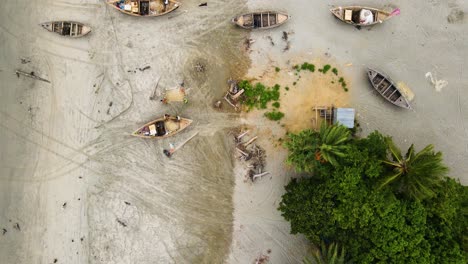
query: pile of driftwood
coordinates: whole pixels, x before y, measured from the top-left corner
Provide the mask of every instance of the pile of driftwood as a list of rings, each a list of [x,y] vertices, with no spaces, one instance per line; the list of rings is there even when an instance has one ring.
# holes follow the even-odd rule
[[[236,110],[236,111],[240,109],[240,98],[243,93],[244,93],[244,89],[239,89],[237,81],[233,80],[234,79],[229,79],[228,81],[229,89],[224,97],[224,100]]]
[[[247,172],[246,179],[250,179],[253,183],[257,178],[259,178],[266,175],[270,173],[263,171],[265,166],[265,150],[253,143],[258,137],[256,136],[251,138],[247,141],[243,142],[242,138],[249,133],[249,129],[248,131],[243,132],[237,136],[235,136],[236,148],[237,153],[239,153],[238,159],[243,160],[247,162],[247,166],[248,170]]]

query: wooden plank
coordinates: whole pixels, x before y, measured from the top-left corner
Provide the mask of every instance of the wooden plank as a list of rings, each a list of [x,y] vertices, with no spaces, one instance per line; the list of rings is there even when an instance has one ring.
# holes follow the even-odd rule
[[[391,83],[387,88],[388,89],[384,89],[386,90],[382,92],[382,95],[384,95],[387,90],[393,86]]]

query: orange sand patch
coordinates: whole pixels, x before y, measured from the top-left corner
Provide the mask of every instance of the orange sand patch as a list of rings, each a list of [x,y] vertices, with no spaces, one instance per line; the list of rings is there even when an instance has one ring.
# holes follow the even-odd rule
[[[164,97],[167,101],[168,102],[183,102],[184,99],[186,95],[185,93],[185,89],[183,88],[173,88],[175,89],[166,90],[164,96]]]
[[[296,75],[292,66],[297,64],[301,65],[304,61],[291,63],[290,69],[282,68],[280,72],[269,72],[262,76],[261,80],[255,80],[270,86],[277,84],[281,85],[280,94],[280,106],[279,110],[285,114],[284,118],[280,121],[289,132],[298,132],[304,129],[318,128],[322,121],[318,114],[313,108],[326,106],[345,107],[349,107],[350,96],[350,92],[345,92],[341,85],[338,81],[340,77],[344,78],[348,89],[352,89],[351,83],[349,78],[343,74],[341,68],[337,67],[338,63],[326,62],[317,59],[311,62],[315,65],[315,72],[311,72],[307,70],[302,70]],[[330,69],[325,75],[317,70],[323,67],[326,64],[330,64],[332,68],[335,67],[338,71],[338,77]],[[289,86],[289,91],[284,89]],[[296,85],[292,84],[296,81]],[[272,106],[267,109],[272,109]]]

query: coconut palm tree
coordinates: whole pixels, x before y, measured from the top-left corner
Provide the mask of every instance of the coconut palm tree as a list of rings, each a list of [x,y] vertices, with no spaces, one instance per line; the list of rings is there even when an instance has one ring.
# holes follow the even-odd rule
[[[339,247],[336,243],[332,243],[328,246],[322,241],[321,243],[321,247],[312,253],[312,258],[316,264],[344,264],[345,262],[345,251],[342,247],[341,251]],[[307,256],[303,261],[304,264],[312,264],[313,262]]]
[[[385,160],[384,163],[393,167],[392,173],[384,179],[380,186],[382,188],[390,184],[395,183],[397,184],[397,190],[403,193],[412,199],[421,200],[435,195],[434,189],[439,186],[440,186],[442,177],[447,175],[448,169],[443,163],[441,152],[434,153],[434,145],[429,145],[419,152],[415,153],[414,145],[411,145],[404,157],[403,157],[399,148],[394,143],[391,137],[387,137],[386,140],[387,146],[391,156],[391,160]]]
[[[345,152],[348,147],[346,143],[350,140],[351,133],[349,129],[342,125],[338,125],[328,126],[325,121],[321,125],[319,133],[320,141],[320,145],[317,152],[317,158],[328,162],[334,166],[338,164],[335,157],[341,157],[345,156]]]

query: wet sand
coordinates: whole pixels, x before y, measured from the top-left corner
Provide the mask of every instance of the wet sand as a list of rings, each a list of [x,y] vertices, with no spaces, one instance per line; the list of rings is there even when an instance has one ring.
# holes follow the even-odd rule
[[[139,19],[122,14],[96,0],[83,3],[72,1],[9,1],[2,6],[0,37],[3,44],[0,52],[1,100],[1,164],[0,227],[7,229],[7,233],[0,237],[0,254],[4,263],[52,263],[56,258],[59,263],[220,263],[225,259],[231,242],[232,224],[233,165],[231,161],[231,142],[225,139],[227,130],[236,126],[237,115],[212,110],[212,103],[224,92],[227,78],[245,75],[249,60],[242,52],[242,39],[248,34],[232,27],[226,18],[245,8],[241,1],[210,1],[209,7],[198,7],[198,3],[187,1],[175,12],[161,18]],[[192,126],[175,137],[164,140],[144,140],[129,136],[133,129],[165,113],[178,114],[195,120]],[[89,36],[79,39],[67,39],[42,30],[37,24],[54,19],[72,19],[90,24],[94,29]],[[189,102],[164,105],[158,100],[149,100],[159,79],[157,96],[184,81]],[[172,143],[177,145],[196,131],[201,133],[169,159],[161,152]],[[32,71],[51,82],[45,83],[14,75],[14,69]],[[205,65],[205,72],[197,72],[194,67],[198,61]],[[30,62],[22,65],[20,58],[27,58]],[[21,226],[21,231],[12,227],[17,223]]]
[[[468,145],[467,136],[468,80],[464,71],[468,59],[467,18],[459,19],[459,10],[468,12],[468,3],[461,1],[393,1],[401,10],[401,15],[369,29],[358,30],[334,19],[328,11],[329,4],[341,4],[337,1],[249,1],[247,5],[239,1],[210,0],[207,7],[197,7],[198,2],[187,1],[175,12],[163,17],[151,19],[136,19],[106,7],[103,1],[5,1],[0,12],[0,80],[1,156],[0,173],[0,227],[8,230],[0,239],[0,254],[4,263],[52,263],[56,257],[59,263],[249,263],[270,248],[270,263],[299,263],[309,246],[303,237],[289,235],[289,226],[276,210],[285,184],[297,174],[283,164],[286,154],[276,141],[286,133],[281,125],[265,119],[260,112],[239,115],[226,110],[218,112],[212,109],[212,103],[224,94],[227,78],[243,76],[249,61],[242,52],[242,42],[248,33],[229,26],[228,18],[247,9],[286,9],[293,17],[287,24],[274,30],[253,32],[250,36],[255,40],[250,54],[251,66],[247,76],[257,78],[265,72],[272,71],[271,64],[286,70],[293,61],[326,58],[335,63],[350,84],[350,105],[356,108],[363,135],[376,129],[393,136],[404,147],[414,142],[419,149],[431,142],[442,151],[454,177],[468,184]],[[251,185],[243,181],[243,167],[232,161],[232,138],[227,131],[242,124],[255,126],[260,137],[258,143],[267,150],[267,169],[272,174]],[[364,72],[366,66],[377,66],[398,82],[404,82],[415,94],[414,111],[407,111],[391,106],[376,94],[369,85]],[[194,119],[192,127],[173,138],[159,141],[143,140],[128,136],[135,128],[167,112]],[[71,40],[44,31],[36,24],[55,19],[70,19],[82,21],[93,26],[93,32],[86,38]],[[189,99],[188,104],[176,103],[165,106],[149,99],[159,78],[158,89],[173,88],[184,79]],[[201,133],[169,160],[161,151],[171,143],[178,144],[196,131]],[[438,93],[425,76],[428,71],[449,84]],[[49,80],[49,84],[14,75],[15,68],[30,72]],[[282,39],[282,31],[290,32],[290,50],[283,52],[287,44]],[[205,72],[196,72],[195,65],[200,62],[208,66]],[[360,4],[376,5],[373,1],[365,1]],[[22,65],[20,58],[32,61]],[[268,35],[275,42],[272,48]]]

